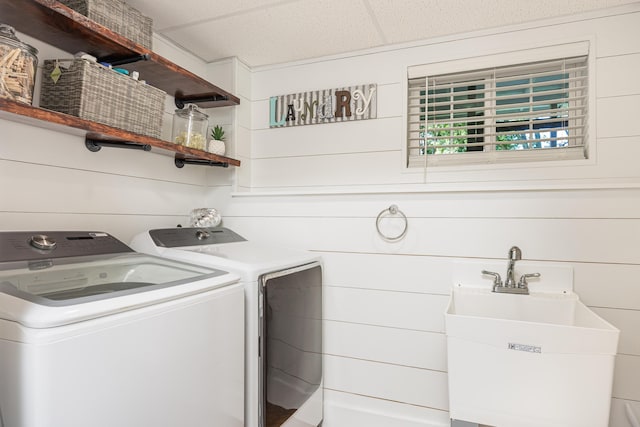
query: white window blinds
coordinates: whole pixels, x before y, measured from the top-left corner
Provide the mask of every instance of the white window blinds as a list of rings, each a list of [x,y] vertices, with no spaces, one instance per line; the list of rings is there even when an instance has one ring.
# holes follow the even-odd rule
[[[588,108],[588,69],[586,56],[575,57],[459,73],[409,78],[408,84],[408,166],[424,165],[427,159],[434,164],[504,162],[559,159],[564,158],[584,158],[587,130]]]

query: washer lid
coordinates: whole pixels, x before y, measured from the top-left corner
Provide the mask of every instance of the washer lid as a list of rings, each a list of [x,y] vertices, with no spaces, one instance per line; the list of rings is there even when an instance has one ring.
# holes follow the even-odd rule
[[[26,261],[0,262],[0,318],[11,320],[33,327],[48,327],[65,324],[178,298],[202,292],[236,282],[237,277],[221,270],[187,264],[133,252],[124,254],[113,254]]]

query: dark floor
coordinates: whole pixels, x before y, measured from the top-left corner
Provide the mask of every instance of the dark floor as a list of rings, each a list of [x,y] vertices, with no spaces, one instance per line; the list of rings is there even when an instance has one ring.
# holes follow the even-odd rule
[[[266,415],[266,427],[278,427],[282,425],[295,411],[295,409],[288,410],[273,404],[267,402]]]

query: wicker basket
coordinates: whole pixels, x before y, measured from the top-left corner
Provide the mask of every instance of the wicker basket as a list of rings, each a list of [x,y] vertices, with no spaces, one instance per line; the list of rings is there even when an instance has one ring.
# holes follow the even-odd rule
[[[128,5],[122,0],[58,0],[63,4],[87,17],[92,20],[150,50],[152,49],[152,19],[145,16],[136,9]]]
[[[40,98],[40,107],[68,114],[132,132],[157,138],[160,137],[166,92],[104,67],[97,63],[82,59],[72,60],[44,60],[43,77]],[[62,72],[56,84],[53,80],[51,74],[57,62]]]

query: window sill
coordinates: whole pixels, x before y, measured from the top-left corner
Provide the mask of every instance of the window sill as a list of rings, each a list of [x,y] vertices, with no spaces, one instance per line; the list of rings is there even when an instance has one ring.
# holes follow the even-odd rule
[[[504,165],[514,167],[518,167],[531,166],[532,163],[539,162],[543,162],[544,167],[555,166],[564,166],[567,164],[554,162],[578,161],[587,160],[586,149],[583,146],[575,147],[529,150],[522,150],[491,152],[461,153],[432,155],[426,155],[426,167],[465,166],[466,169],[470,166]],[[410,159],[408,169],[417,169],[425,167],[425,156],[416,157],[415,156]]]

